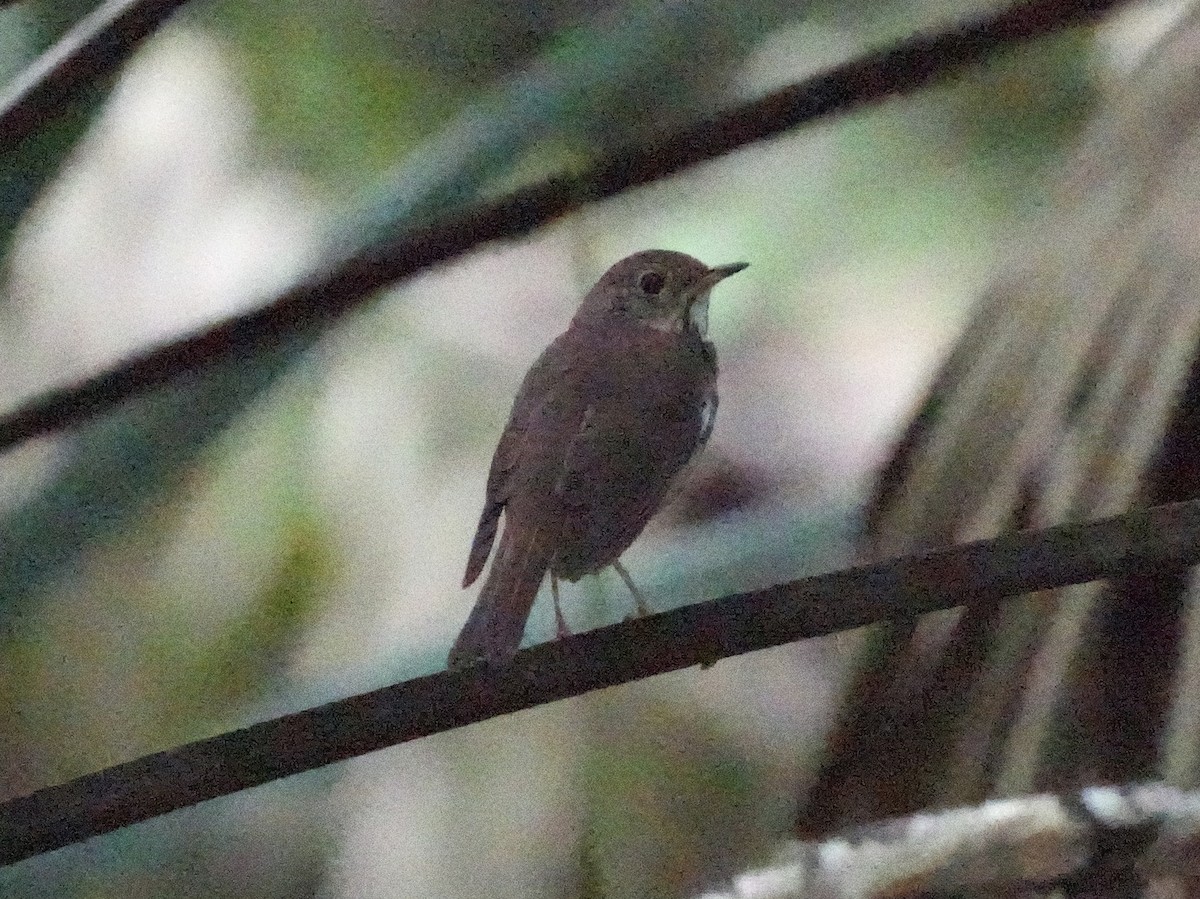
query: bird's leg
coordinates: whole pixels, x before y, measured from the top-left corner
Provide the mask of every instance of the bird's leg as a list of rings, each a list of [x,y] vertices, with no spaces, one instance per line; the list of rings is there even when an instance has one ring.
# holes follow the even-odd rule
[[[637,617],[642,617],[653,614],[653,610],[635,585],[632,579],[627,571],[618,559],[612,563],[613,567],[629,589],[634,599],[636,607]]]
[[[558,579],[555,573],[551,571],[550,575],[552,596],[556,623],[557,637],[560,639],[566,637],[571,636],[571,632],[567,625],[561,609],[559,592]]]

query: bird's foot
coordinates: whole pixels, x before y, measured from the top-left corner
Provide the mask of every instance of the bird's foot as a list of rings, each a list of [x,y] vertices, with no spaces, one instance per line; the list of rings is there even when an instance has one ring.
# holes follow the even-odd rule
[[[553,603],[556,625],[556,632],[558,640],[572,635],[563,615],[561,608],[557,577],[552,570],[551,575],[551,586]]]
[[[614,569],[625,583],[633,598],[635,605],[635,612],[627,616],[625,620],[630,620],[655,614],[655,611],[646,600],[622,564],[618,560],[613,563]]]
[[[572,635],[572,631],[569,628],[560,609],[556,604],[555,609],[556,631],[557,638],[561,639]]]

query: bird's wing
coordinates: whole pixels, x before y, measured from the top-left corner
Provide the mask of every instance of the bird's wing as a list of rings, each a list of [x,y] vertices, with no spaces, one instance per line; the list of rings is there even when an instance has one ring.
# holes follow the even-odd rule
[[[486,488],[484,505],[469,555],[463,582],[464,588],[476,580],[485,565],[495,538],[501,513],[512,495],[514,470],[537,468],[538,448],[534,446],[534,434],[544,442],[565,431],[555,419],[570,415],[571,411],[561,400],[564,368],[564,354],[560,337],[545,350],[527,374],[518,393],[508,420],[493,456]]]
[[[553,490],[563,512],[557,571],[569,579],[607,565],[628,547],[662,503],[677,474],[708,437],[716,407],[715,391],[703,372],[696,372],[650,360],[649,354],[625,352],[619,355],[638,367],[612,377],[616,353],[606,355],[606,365],[591,378],[581,380],[585,386],[569,430],[571,441],[562,448],[561,462]]]

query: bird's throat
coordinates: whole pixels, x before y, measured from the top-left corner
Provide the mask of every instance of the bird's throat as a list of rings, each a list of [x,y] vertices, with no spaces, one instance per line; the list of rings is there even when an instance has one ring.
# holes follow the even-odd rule
[[[690,327],[698,333],[701,338],[707,337],[710,290],[705,290],[694,299],[687,307],[687,316]]]

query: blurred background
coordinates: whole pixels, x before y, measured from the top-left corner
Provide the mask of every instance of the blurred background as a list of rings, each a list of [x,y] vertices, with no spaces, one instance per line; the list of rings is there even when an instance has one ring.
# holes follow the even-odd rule
[[[922,93],[810,128],[596,205],[515,243],[491,245],[393,290],[316,344],[295,344],[139,399],[75,435],[25,445],[0,463],[0,796],[7,797],[229,728],[439,669],[475,595],[458,589],[494,445],[524,372],[602,270],[627,253],[655,246],[688,252],[711,264],[748,260],[751,268],[716,291],[710,332],[721,356],[721,408],[713,438],[682,491],[623,559],[659,609],[846,565],[870,481],[990,275],[1045,205],[1081,126],[1185,5],[1133,5],[1100,26],[1041,41]],[[895,2],[396,2],[392,0],[223,0],[193,3],[141,49],[110,90],[0,163],[0,349],[4,407],[270,296],[341,248],[477,197],[586,164],[611,146],[795,81],[877,45],[993,7],[983,0]],[[772,855],[827,727],[844,675],[838,637],[774,649],[506,717],[219,800],[0,870],[0,895],[74,897],[688,896]],[[10,77],[91,6],[32,0],[0,8],[0,77]],[[566,616],[578,630],[625,616],[629,602],[619,579],[607,572],[566,589]],[[550,639],[553,617],[538,603],[526,640]]]

